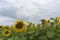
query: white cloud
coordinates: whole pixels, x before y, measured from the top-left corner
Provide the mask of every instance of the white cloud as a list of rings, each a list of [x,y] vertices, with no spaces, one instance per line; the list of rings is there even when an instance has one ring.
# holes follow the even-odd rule
[[[0,25],[13,25],[13,24],[15,20],[11,18],[3,16],[0,16]]]
[[[7,16],[18,19],[23,19],[29,21],[27,20],[31,21],[35,21],[40,19],[41,18],[47,17],[45,18],[53,17],[60,16],[60,10],[59,12],[60,8],[60,0],[6,0],[6,2],[1,2],[0,6],[1,4],[0,10],[0,14],[4,16]]]

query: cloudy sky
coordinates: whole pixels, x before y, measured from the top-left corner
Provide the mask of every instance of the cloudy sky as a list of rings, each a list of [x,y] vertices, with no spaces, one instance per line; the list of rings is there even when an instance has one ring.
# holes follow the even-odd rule
[[[0,0],[0,24],[3,25],[1,24],[6,25],[11,25],[14,21],[18,19],[22,19],[26,21],[29,21],[38,22],[39,19],[43,18],[47,18],[60,16],[60,0]]]

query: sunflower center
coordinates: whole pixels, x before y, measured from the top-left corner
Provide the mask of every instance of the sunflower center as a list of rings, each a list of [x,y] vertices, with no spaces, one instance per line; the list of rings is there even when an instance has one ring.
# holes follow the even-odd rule
[[[8,34],[9,32],[10,31],[6,31],[5,34]]]
[[[1,29],[3,27],[1,26],[0,26]]]
[[[23,27],[23,23],[17,23],[16,28],[21,29]]]

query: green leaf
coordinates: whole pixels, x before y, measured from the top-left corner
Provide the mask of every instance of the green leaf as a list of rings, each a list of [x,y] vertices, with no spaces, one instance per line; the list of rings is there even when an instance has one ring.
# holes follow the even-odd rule
[[[47,34],[48,38],[53,38],[55,35],[55,33],[53,32],[48,31]]]

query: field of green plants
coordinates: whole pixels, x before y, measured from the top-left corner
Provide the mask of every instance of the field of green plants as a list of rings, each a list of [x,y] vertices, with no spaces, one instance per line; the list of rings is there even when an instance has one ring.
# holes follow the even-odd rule
[[[38,21],[41,22],[36,24],[32,22],[26,22],[23,20],[18,20],[13,24],[11,25],[13,26],[6,26],[0,25],[0,40],[60,40],[60,17],[55,17],[57,18],[51,18],[47,20],[48,19],[42,19]],[[27,26],[27,24],[28,24],[28,25]]]

